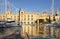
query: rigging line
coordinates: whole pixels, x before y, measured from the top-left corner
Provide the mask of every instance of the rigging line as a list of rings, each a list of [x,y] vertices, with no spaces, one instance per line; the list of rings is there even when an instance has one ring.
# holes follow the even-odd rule
[[[7,10],[7,0],[5,0],[5,13]]]
[[[16,10],[20,10],[18,8],[13,5],[13,4],[8,1],[8,5],[10,5],[16,9]]]
[[[5,13],[7,11],[8,7],[11,8],[9,7],[10,5],[13,10],[13,8],[16,9],[16,11],[20,10],[13,5],[13,4],[6,0],[5,1]]]

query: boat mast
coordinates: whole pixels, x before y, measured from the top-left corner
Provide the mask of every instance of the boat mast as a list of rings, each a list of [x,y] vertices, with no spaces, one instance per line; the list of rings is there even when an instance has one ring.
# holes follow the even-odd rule
[[[54,0],[52,0],[52,8],[54,14]]]
[[[7,0],[5,0],[5,13],[7,10]]]

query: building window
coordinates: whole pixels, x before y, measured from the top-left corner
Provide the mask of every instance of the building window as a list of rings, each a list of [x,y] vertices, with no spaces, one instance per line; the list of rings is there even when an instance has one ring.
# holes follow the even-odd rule
[[[29,15],[28,16],[29,18]]]
[[[19,21],[19,17],[18,15],[18,19]]]
[[[58,16],[58,14],[55,15]]]
[[[4,15],[3,17],[5,17]]]
[[[29,25],[29,22],[28,23]]]
[[[33,15],[30,16],[33,17]]]
[[[11,17],[12,19],[12,16]]]
[[[33,22],[30,23],[33,24]]]
[[[19,19],[19,16],[18,17]]]
[[[33,20],[33,18],[30,19]]]
[[[23,15],[23,12],[21,12],[21,15]]]
[[[26,17],[26,15],[23,16]]]
[[[26,24],[26,22],[23,23]]]
[[[29,18],[28,19],[29,21]]]
[[[14,20],[16,20],[16,16],[14,16]]]
[[[5,16],[3,16],[3,20],[5,20]]]
[[[26,20],[26,18],[23,19]]]
[[[16,18],[16,16],[13,17]]]
[[[24,13],[22,12],[21,12],[22,14]]]
[[[11,18],[12,20],[12,15]]]

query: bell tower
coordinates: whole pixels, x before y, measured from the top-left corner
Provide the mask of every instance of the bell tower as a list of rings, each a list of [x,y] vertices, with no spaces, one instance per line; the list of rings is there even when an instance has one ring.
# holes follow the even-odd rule
[[[36,13],[38,15],[40,15],[40,13],[38,9]]]
[[[57,10],[56,9],[55,15],[58,16],[59,15],[59,11]]]
[[[44,11],[43,14],[44,17],[47,17],[48,16],[46,11]]]
[[[11,11],[9,10],[7,10],[6,15],[6,20],[12,20]]]
[[[24,10],[22,9],[20,9],[20,14],[24,14]]]
[[[11,14],[11,11],[9,10],[7,10],[6,14]]]
[[[53,11],[54,10],[50,9],[50,16],[49,17],[52,22],[53,20]]]
[[[53,12],[51,8],[50,11],[50,16],[53,16]]]

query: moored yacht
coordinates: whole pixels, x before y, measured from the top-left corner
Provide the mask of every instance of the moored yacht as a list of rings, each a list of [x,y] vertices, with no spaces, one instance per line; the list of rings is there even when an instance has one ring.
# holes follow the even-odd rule
[[[11,37],[13,37],[17,35],[20,35],[20,27],[19,27],[17,22],[11,20],[9,21],[0,21],[0,38]]]

